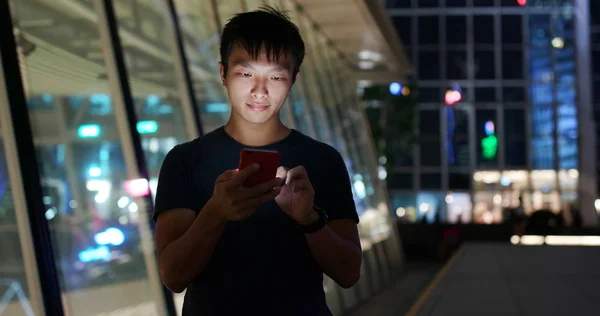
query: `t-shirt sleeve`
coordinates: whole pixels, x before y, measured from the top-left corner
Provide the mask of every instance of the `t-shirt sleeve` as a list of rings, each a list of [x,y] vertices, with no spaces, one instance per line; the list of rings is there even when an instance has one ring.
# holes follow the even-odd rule
[[[195,206],[194,199],[194,195],[190,191],[193,186],[192,183],[190,168],[185,164],[181,144],[171,150],[166,156],[162,164],[159,175],[155,200],[155,204],[153,218],[155,221],[160,214],[171,209],[180,208],[186,208],[194,210]]]
[[[350,179],[346,166],[342,157],[337,150],[332,148],[327,152],[327,156],[322,158],[328,168],[324,170],[326,175],[322,192],[319,197],[315,201],[316,205],[326,211],[329,221],[341,219],[351,219],[359,224],[359,219],[354,201]]]

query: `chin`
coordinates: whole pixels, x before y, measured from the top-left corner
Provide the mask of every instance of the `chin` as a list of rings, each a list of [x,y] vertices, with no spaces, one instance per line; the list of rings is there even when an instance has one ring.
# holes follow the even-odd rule
[[[259,118],[255,117],[249,117],[245,116],[247,117],[243,117],[245,121],[251,124],[254,124],[258,125],[266,123],[271,120],[272,117]]]

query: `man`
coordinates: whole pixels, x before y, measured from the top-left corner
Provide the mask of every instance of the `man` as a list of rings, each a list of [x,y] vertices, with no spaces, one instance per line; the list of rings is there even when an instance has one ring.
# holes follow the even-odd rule
[[[174,292],[186,290],[183,315],[330,315],[323,288],[323,272],[344,288],[352,287],[359,278],[362,254],[357,228],[358,218],[352,196],[350,181],[343,159],[336,150],[283,125],[279,113],[298,75],[304,55],[304,44],[297,27],[284,15],[268,7],[262,10],[237,15],[228,22],[222,33],[220,74],[232,108],[230,119],[226,125],[193,141],[177,146],[167,155],[161,169],[155,205],[156,235],[159,268],[163,283]],[[240,149],[249,148],[275,150],[281,153],[280,167],[274,180],[248,188],[242,185],[247,178],[258,171],[257,165],[237,171]]]

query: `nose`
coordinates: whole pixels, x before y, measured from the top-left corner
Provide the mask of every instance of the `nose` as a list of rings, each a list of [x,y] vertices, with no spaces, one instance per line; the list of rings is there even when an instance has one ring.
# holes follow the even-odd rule
[[[252,96],[257,99],[262,99],[267,97],[268,95],[268,90],[266,86],[266,83],[262,80],[256,80],[254,85],[251,91]]]

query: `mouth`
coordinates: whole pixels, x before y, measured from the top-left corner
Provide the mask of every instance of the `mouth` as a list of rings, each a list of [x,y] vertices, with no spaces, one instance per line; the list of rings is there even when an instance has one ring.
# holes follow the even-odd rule
[[[257,112],[261,112],[266,110],[269,106],[270,105],[256,104],[247,104],[248,107],[252,110]]]

